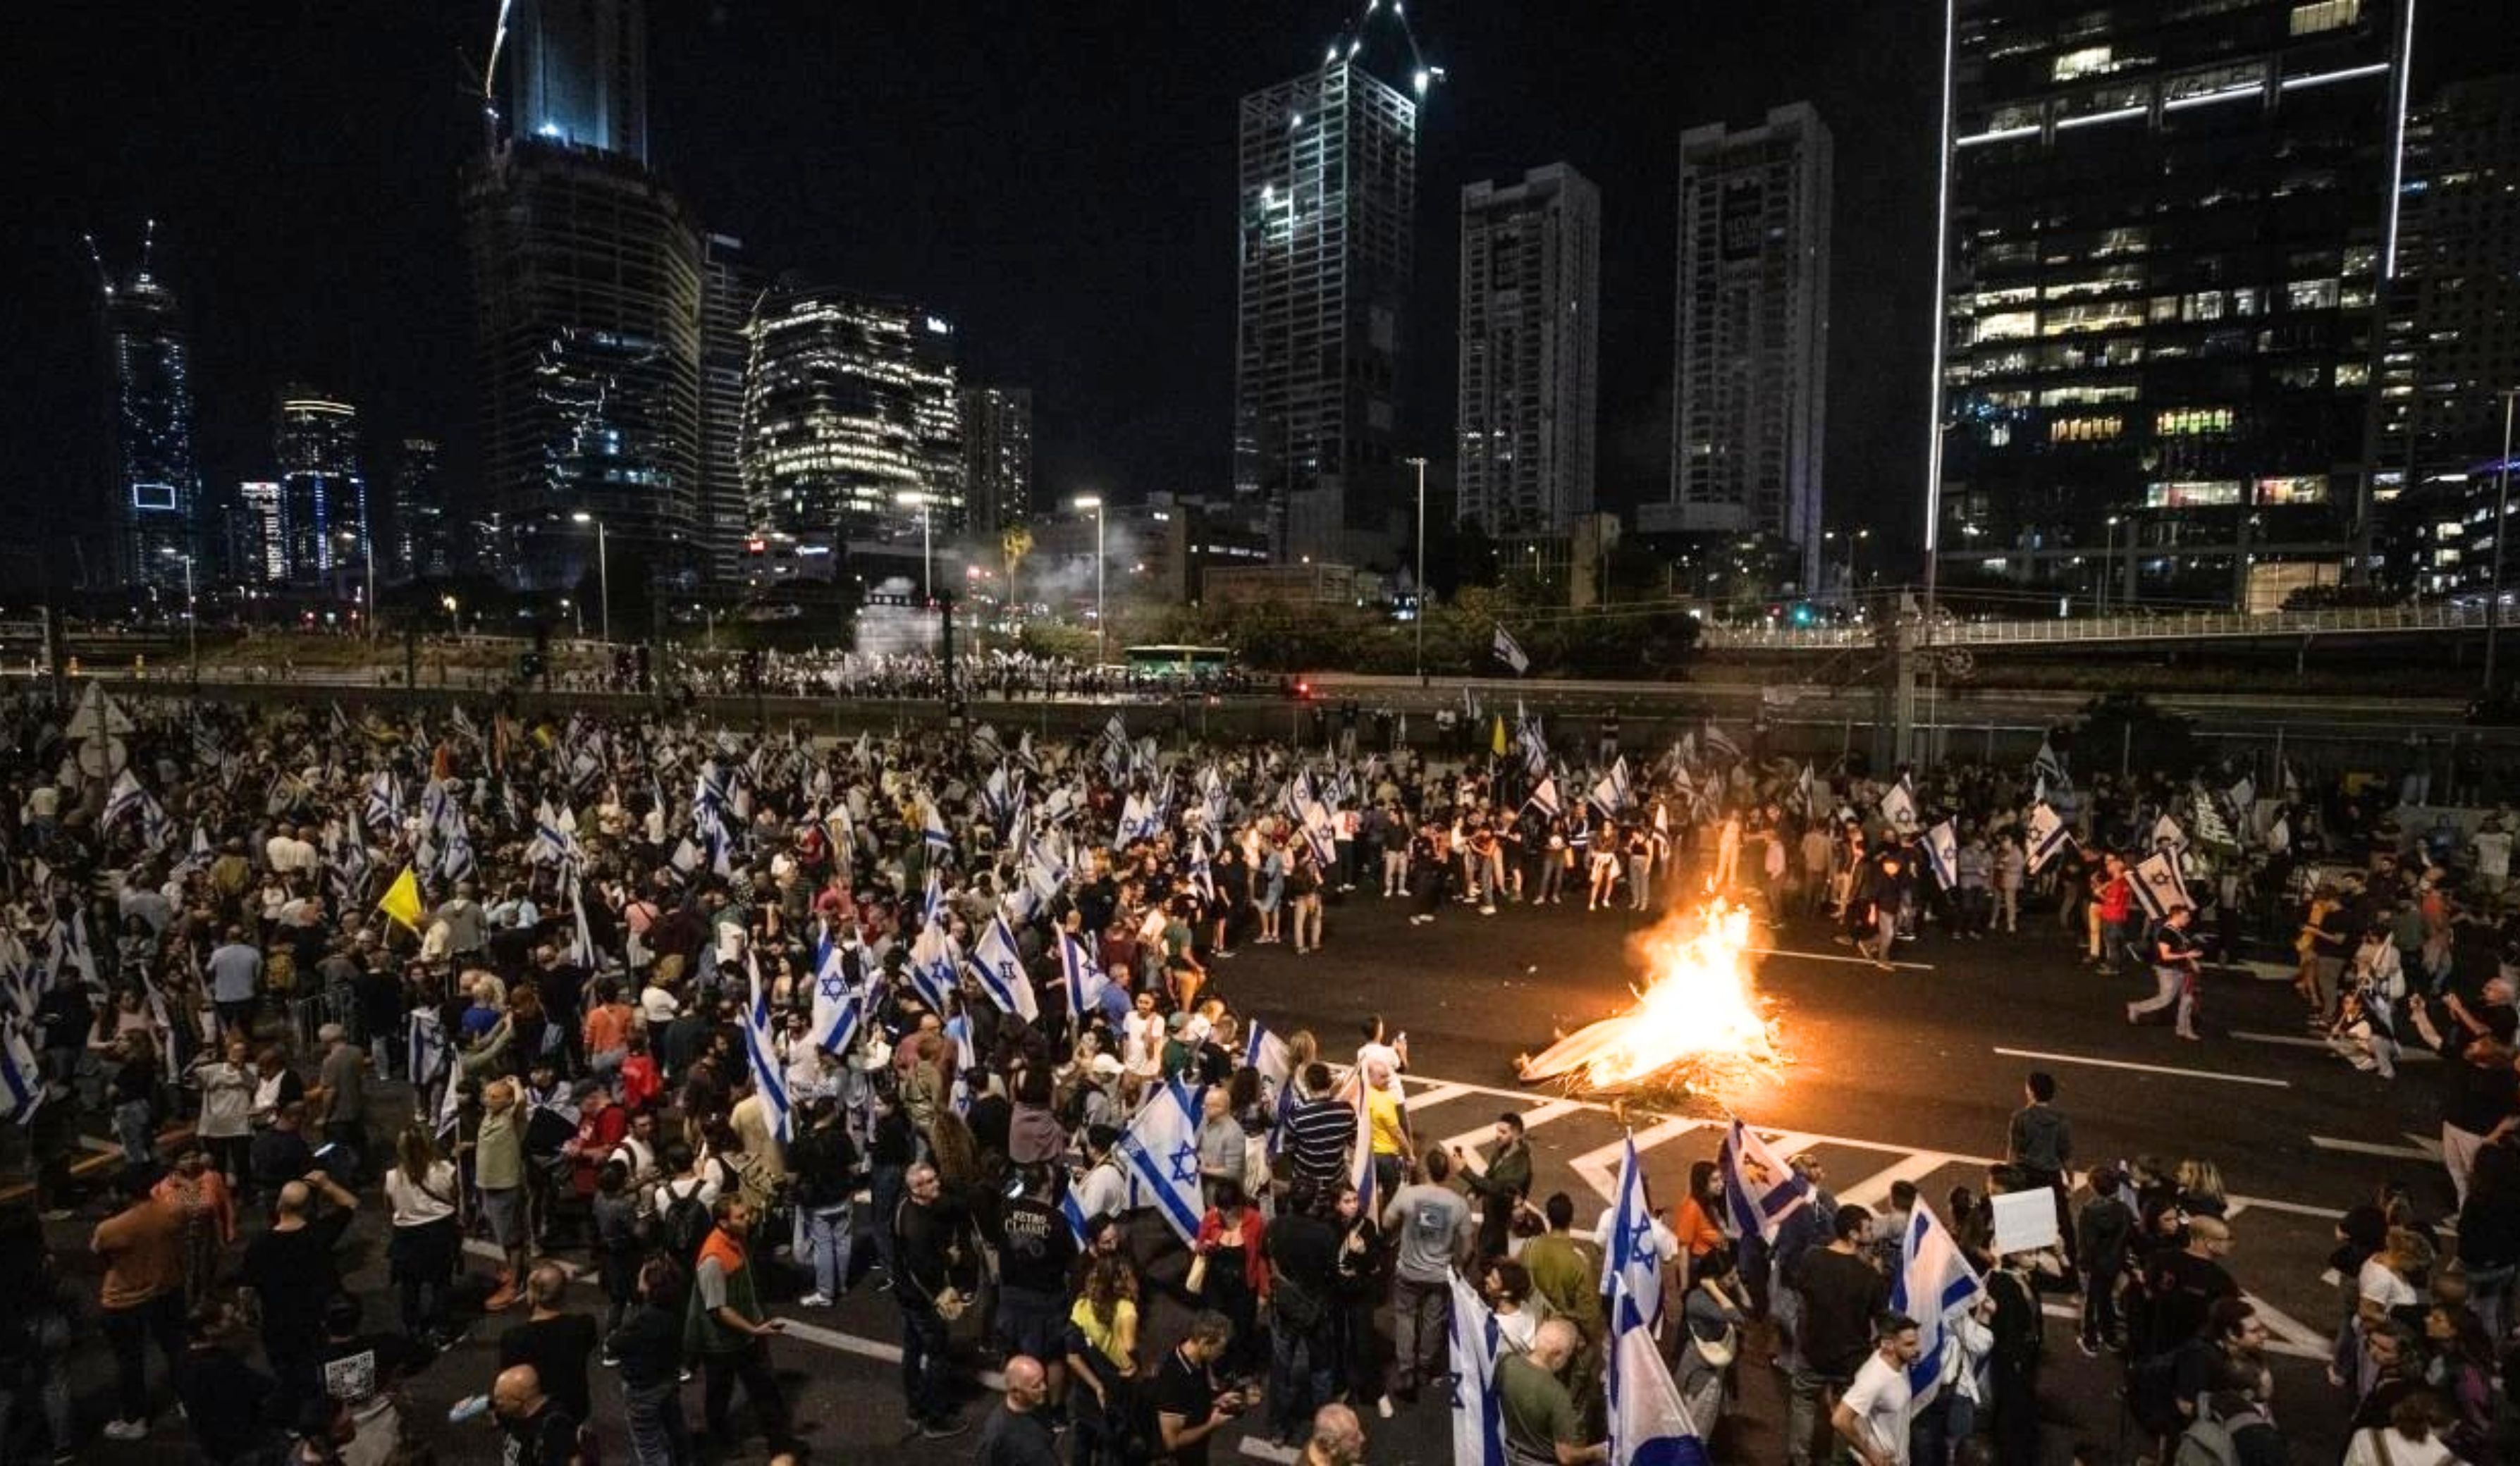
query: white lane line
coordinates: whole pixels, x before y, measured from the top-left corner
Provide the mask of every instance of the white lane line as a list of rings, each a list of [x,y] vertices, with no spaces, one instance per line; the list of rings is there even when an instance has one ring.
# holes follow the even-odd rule
[[[2327,1360],[2333,1353],[2330,1345],[2312,1336],[2296,1321],[2282,1314],[2252,1295],[2244,1295],[2254,1306],[2256,1313],[2269,1323],[2270,1337],[2265,1347],[2268,1351],[2293,1357],[2318,1360]],[[2079,1325],[2081,1311],[2078,1305],[2048,1301],[2042,1303],[2042,1311],[2046,1316],[2073,1321]],[[2274,1322],[2275,1317],[2283,1320],[2281,1326]]]
[[[1935,1171],[1955,1162],[1957,1158],[1938,1152],[1918,1152],[1834,1192],[1840,1204],[1858,1204],[1872,1210],[1888,1199],[1894,1181],[1917,1182]]]
[[[1255,1437],[1246,1436],[1238,1443],[1238,1450],[1242,1455],[1286,1466],[1303,1458],[1297,1451]]]
[[[2227,1215],[2235,1216],[2246,1210],[2270,1211],[2332,1222],[2343,1218],[2344,1212],[2338,1208],[2260,1198],[2229,1195],[2227,1199]],[[2437,1231],[2448,1225],[2447,1222],[2434,1222]]]
[[[2235,1083],[2273,1088],[2291,1088],[2290,1081],[2284,1080],[2148,1064],[2080,1055],[2019,1049],[1998,1046],[1991,1050],[1997,1054],[2050,1062],[2075,1064],[2178,1077]]]
[[[2315,1147],[2329,1151],[2388,1158],[2426,1161],[2437,1160],[2441,1157],[2438,1147],[2426,1148],[2419,1145],[2395,1145],[2313,1134],[2309,1138]]]
[[[1618,1169],[1623,1157],[1626,1139],[1622,1138],[1571,1160],[1568,1167],[1606,1200],[1615,1200]],[[1635,1133],[1635,1142],[1641,1158],[1651,1148],[1704,1127],[1708,1122],[1681,1118],[1664,1121]]]
[[[1771,956],[1780,956],[1800,959],[1868,966],[1877,966],[1870,958],[1846,955],[1806,952],[1795,950],[1743,948],[1744,955]],[[1931,972],[1937,970],[1934,964],[1913,961],[1894,960],[1889,965],[1894,969]]]
[[[1494,1139],[1494,1121],[1446,1138],[1441,1142],[1448,1151],[1458,1149],[1462,1154],[1463,1168],[1472,1173],[1483,1173],[1487,1162],[1477,1147]],[[1558,1099],[1520,1113],[1526,1133],[1565,1115],[1582,1112],[1583,1106],[1574,1100]]]
[[[2301,1035],[2272,1034],[2247,1031],[2232,1031],[2228,1037],[2246,1042],[2333,1052],[2333,1045],[2327,1041]],[[2399,1064],[2439,1062],[2439,1055],[2428,1049],[2402,1045],[2398,1057]]]
[[[1468,1086],[1458,1084],[1427,1082],[1429,1087],[1417,1092],[1407,1094],[1406,1105],[1412,1116],[1431,1108],[1479,1091]]]

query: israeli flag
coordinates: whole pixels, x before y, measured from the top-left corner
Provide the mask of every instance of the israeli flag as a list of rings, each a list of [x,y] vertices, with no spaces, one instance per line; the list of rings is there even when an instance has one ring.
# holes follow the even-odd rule
[[[1629,801],[1629,774],[1623,754],[1595,785],[1592,791],[1592,801],[1605,810],[1615,813],[1625,810]]]
[[[1936,879],[1945,891],[1957,888],[1957,839],[1954,822],[1947,819],[1925,832],[1922,844],[1924,857]]]
[[[1611,1348],[1604,1376],[1608,1396],[1609,1460],[1612,1466],[1708,1466],[1711,1456],[1648,1330],[1633,1329],[1618,1334]]]
[[[2175,851],[2158,850],[2136,865],[2131,874],[2134,896],[2152,920],[2161,921],[2174,909],[2192,905],[2185,890]]]
[[[1537,808],[1546,816],[1552,819],[1560,818],[1563,813],[1563,802],[1554,777],[1543,777],[1533,789],[1527,801],[1528,806]]]
[[[406,1015],[406,1071],[415,1091],[426,1091],[445,1075],[451,1056],[441,1016],[435,1009],[422,1004]]]
[[[1192,1090],[1168,1082],[1137,1112],[1119,1142],[1120,1157],[1141,1196],[1152,1204],[1186,1246],[1194,1244],[1204,1208],[1200,1190],[1196,1134],[1205,1088]]]
[[[368,789],[365,814],[366,823],[373,828],[389,828],[399,820],[403,805],[403,795],[400,783],[390,771],[380,771],[373,777]]]
[[[2064,821],[2050,805],[2042,802],[2033,807],[2027,822],[2027,869],[2034,874],[2059,853],[2071,838]]]
[[[2048,737],[2044,734],[2032,766],[2033,777],[2053,789],[2062,790],[2070,787],[2070,780],[2062,761],[2053,749]]]
[[[2166,811],[2157,820],[2152,832],[2152,842],[2156,850],[2167,849],[2175,853],[2183,851],[2188,843],[2186,833],[2175,816]]]
[[[1073,1238],[1081,1251],[1089,1240],[1090,1219],[1085,1215],[1078,1190],[1071,1186],[1061,1200],[1061,1212],[1070,1228]]]
[[[1502,1350],[1501,1334],[1492,1312],[1475,1288],[1456,1269],[1448,1276],[1451,1292],[1451,1356],[1455,1369],[1451,1411],[1455,1466],[1507,1466],[1501,1408],[1495,1377]]]
[[[930,849],[950,851],[954,842],[932,799],[922,799],[922,839]]]
[[[955,985],[957,966],[952,946],[940,923],[929,923],[922,928],[911,945],[907,969],[910,980],[927,1005],[941,1016],[946,1011],[947,996]]]
[[[1101,1002],[1110,981],[1082,935],[1062,932],[1060,936],[1060,958],[1067,989],[1071,1017],[1081,1023]]]
[[[1256,1070],[1273,1088],[1283,1088],[1291,1077],[1291,1052],[1285,1041],[1268,1030],[1262,1022],[1254,1018],[1249,1024],[1241,1056],[1241,1065]]]
[[[1382,1199],[1376,1193],[1376,1180],[1372,1139],[1372,1122],[1371,1089],[1363,1083],[1361,1074],[1356,1077],[1356,1125],[1350,1161],[1352,1185],[1358,1195],[1360,1216],[1377,1216]]]
[[[573,916],[572,935],[566,957],[571,964],[592,974],[601,964],[601,954],[593,937],[584,903],[581,883],[572,872],[567,878],[567,896]]]
[[[787,1088],[784,1062],[780,1059],[768,986],[763,982],[756,957],[747,951],[749,996],[745,1010],[743,1037],[749,1065],[757,1089],[771,1112],[774,1136],[784,1143],[791,1137],[791,1106]]]
[[[127,766],[117,777],[112,786],[100,822],[107,826],[112,826],[127,816],[138,815],[149,796]]]
[[[1809,1181],[1777,1155],[1762,1138],[1735,1118],[1719,1149],[1717,1160],[1727,1213],[1727,1227],[1736,1238],[1755,1234],[1773,1242],[1784,1218],[1811,1203],[1812,1194]]]
[[[993,916],[979,937],[971,961],[983,989],[1002,1011],[1017,1014],[1028,1022],[1039,1017],[1037,998],[1023,965],[1013,933],[1004,916]]]
[[[1316,859],[1327,870],[1335,862],[1335,824],[1326,807],[1318,801],[1307,800],[1302,807],[1302,832]]]
[[[30,1123],[47,1096],[35,1051],[23,1029],[11,1022],[0,1036],[0,1116],[12,1117],[22,1127]]]
[[[1736,762],[1742,761],[1743,755],[1740,749],[1721,729],[1719,725],[1710,719],[1705,726],[1703,746],[1709,756],[1727,758]]]
[[[848,949],[837,943],[826,947],[816,967],[812,1026],[816,1047],[834,1054],[846,1053],[853,1044],[861,1028],[864,1010],[860,992],[849,983],[846,962]]]
[[[1529,657],[1503,626],[1499,623],[1495,630],[1492,649],[1496,658],[1509,666],[1517,676],[1527,673],[1529,665]]]
[[[1956,1311],[1968,1308],[1983,1291],[1983,1279],[1928,1206],[1921,1202],[1912,1211],[1901,1246],[1901,1266],[1891,1280],[1890,1309],[1917,1321],[1921,1349],[1908,1372],[1913,1406],[1918,1409],[1930,1402],[1939,1388],[1948,1339],[1946,1321]]]
[[[1900,781],[1891,785],[1878,799],[1877,808],[1884,821],[1894,829],[1903,830],[1914,828],[1917,819],[1917,809],[1912,795],[1904,777]]]
[[[1662,1260],[1655,1236],[1654,1222],[1645,1194],[1632,1132],[1625,1140],[1600,1285],[1616,1302],[1610,1325],[1614,1333],[1640,1328],[1651,1331],[1658,1328],[1663,1309]]]

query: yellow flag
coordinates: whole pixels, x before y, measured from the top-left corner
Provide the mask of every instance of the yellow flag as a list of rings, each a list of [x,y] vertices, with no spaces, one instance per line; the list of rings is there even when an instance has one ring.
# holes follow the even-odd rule
[[[1492,740],[1492,753],[1499,757],[1506,755],[1508,750],[1508,731],[1500,713],[1495,717]]]
[[[420,888],[413,868],[407,865],[379,902],[379,910],[416,934],[424,912]]]

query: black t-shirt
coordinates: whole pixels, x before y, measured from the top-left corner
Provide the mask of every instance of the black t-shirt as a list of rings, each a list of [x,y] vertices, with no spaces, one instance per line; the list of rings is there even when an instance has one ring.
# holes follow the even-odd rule
[[[544,1393],[573,1419],[585,1420],[590,1404],[588,1362],[598,1343],[598,1325],[591,1315],[565,1312],[550,1318],[519,1323],[505,1330],[500,1341],[501,1369],[526,1364],[534,1366]]]
[[[266,1439],[271,1422],[268,1415],[277,1385],[271,1377],[254,1369],[224,1348],[195,1348],[185,1355],[174,1381],[188,1426],[205,1456],[216,1463],[229,1461]]]
[[[1281,1279],[1289,1281],[1317,1301],[1328,1299],[1334,1277],[1339,1240],[1338,1231],[1327,1221],[1305,1214],[1283,1215],[1267,1227],[1265,1249]]]
[[[2238,1296],[2236,1283],[2221,1264],[2183,1250],[2157,1253],[2147,1269],[2145,1280],[2151,1303],[2151,1326],[2153,1352],[2165,1351],[2199,1336],[2214,1301]]]
[[[266,1345],[312,1350],[322,1340],[322,1314],[325,1304],[341,1289],[335,1250],[355,1214],[346,1209],[330,1211],[296,1229],[265,1231],[247,1246],[239,1279],[254,1290],[259,1303]]]
[[[1152,1384],[1151,1402],[1158,1415],[1169,1414],[1179,1416],[1187,1428],[1204,1425],[1213,1413],[1221,1389],[1207,1366],[1189,1363],[1178,1349],[1168,1354],[1157,1368]],[[1210,1438],[1203,1439],[1170,1454],[1175,1466],[1208,1466]]]
[[[419,1363],[421,1348],[407,1337],[390,1333],[360,1334],[346,1341],[328,1341],[323,1350],[322,1379],[328,1398],[358,1407],[389,1388]]]
[[[999,1219],[1001,1276],[1003,1286],[1051,1296],[1064,1293],[1068,1268],[1077,1251],[1072,1232],[1061,1210],[1048,1203],[1025,1195],[1007,1202]]]
[[[555,1399],[547,1399],[534,1415],[518,1422],[502,1416],[499,1423],[507,1439],[504,1466],[566,1466],[576,1452],[578,1422]]]
[[[1833,1378],[1850,1380],[1870,1349],[1872,1319],[1887,1304],[1887,1284],[1881,1273],[1860,1256],[1818,1247],[1804,1256],[1796,1284],[1804,1300],[1804,1354],[1818,1373]]]

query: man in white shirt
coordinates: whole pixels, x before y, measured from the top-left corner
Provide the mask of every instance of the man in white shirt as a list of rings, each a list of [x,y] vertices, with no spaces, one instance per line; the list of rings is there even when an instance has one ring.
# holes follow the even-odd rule
[[[284,824],[267,840],[265,849],[266,865],[273,871],[284,875],[316,869],[318,863],[318,852],[307,836],[311,830],[295,829]]]
[[[1897,1313],[1884,1313],[1874,1323],[1875,1348],[1841,1395],[1830,1418],[1833,1430],[1865,1466],[1908,1466],[1912,1405],[1908,1370],[1922,1352],[1916,1321]]]

